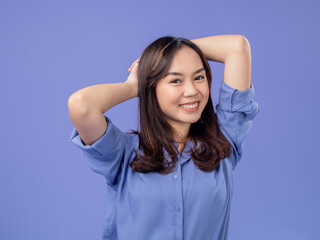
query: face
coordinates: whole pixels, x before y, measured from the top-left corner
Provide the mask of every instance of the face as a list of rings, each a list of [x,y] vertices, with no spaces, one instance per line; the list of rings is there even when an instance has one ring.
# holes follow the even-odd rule
[[[157,82],[156,90],[157,98],[161,109],[164,113],[168,122],[172,127],[180,132],[182,131],[189,130],[191,123],[195,123],[199,120],[204,109],[208,101],[209,95],[209,88],[205,70],[200,57],[192,48],[183,45],[175,54],[168,72],[166,76]]]

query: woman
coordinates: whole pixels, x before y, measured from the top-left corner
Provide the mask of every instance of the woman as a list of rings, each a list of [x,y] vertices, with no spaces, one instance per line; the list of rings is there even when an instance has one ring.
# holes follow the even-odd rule
[[[233,171],[242,156],[243,141],[251,127],[254,118],[261,109],[253,98],[255,91],[251,82],[251,55],[249,42],[243,35],[220,35],[196,39],[190,41],[184,38],[162,37],[151,43],[129,69],[130,74],[125,82],[95,85],[82,89],[70,96],[68,103],[70,117],[75,127],[70,138],[71,142],[83,150],[85,159],[92,170],[105,176],[107,184],[107,210],[103,239],[161,240],[182,239],[186,240],[227,239],[233,186]],[[112,107],[134,97],[139,97],[140,132],[124,133],[107,117],[102,115]],[[222,62],[225,66],[224,78],[219,93],[219,101],[214,112],[211,96],[211,85],[212,77],[210,67],[207,60]]]

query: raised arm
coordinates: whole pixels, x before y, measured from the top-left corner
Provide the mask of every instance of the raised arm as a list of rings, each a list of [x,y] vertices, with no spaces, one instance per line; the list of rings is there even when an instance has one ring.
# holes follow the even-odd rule
[[[225,64],[224,75],[224,82],[231,87],[240,91],[246,90],[250,88],[251,84],[251,50],[249,42],[244,36],[240,35],[217,35],[213,36],[190,40],[194,43],[202,50],[208,60],[220,62]]]
[[[112,107],[131,98],[137,97],[138,91],[138,87],[136,75],[137,73],[137,65],[135,65],[132,70],[126,82],[120,83],[100,84],[94,85],[81,89],[70,96],[68,101],[69,115],[83,142],[88,145],[91,145],[105,133],[107,129],[107,123],[103,114]]]

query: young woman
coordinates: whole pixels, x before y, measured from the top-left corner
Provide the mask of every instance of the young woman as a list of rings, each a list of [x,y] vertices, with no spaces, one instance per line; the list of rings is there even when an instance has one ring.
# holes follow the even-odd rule
[[[123,240],[204,240],[227,239],[233,187],[233,171],[242,156],[244,139],[251,127],[252,121],[261,109],[254,99],[255,90],[251,82],[251,52],[248,40],[243,35],[219,35],[191,40],[167,36],[158,39],[149,45],[129,69],[130,74],[125,82],[95,85],[82,89],[71,95],[68,102],[70,118],[74,126],[70,141],[83,150],[85,159],[92,170],[104,176],[107,184],[107,200],[105,226],[102,239]],[[107,117],[103,115],[109,108],[134,97],[139,97],[140,131],[123,132]],[[211,87],[212,79],[211,70],[207,60],[222,62],[225,66],[224,78],[221,84],[218,102],[215,113],[211,97]]]

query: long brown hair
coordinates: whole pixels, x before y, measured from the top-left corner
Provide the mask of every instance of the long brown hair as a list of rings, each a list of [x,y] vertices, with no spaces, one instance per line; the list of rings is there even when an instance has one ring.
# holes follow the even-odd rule
[[[210,91],[208,102],[203,111],[200,119],[196,122],[191,124],[190,128],[189,137],[194,146],[190,152],[194,163],[201,171],[210,172],[217,168],[222,158],[230,157],[231,151],[230,144],[220,130],[213,106],[211,96],[211,86],[212,78],[211,69],[205,56],[196,44],[185,38],[181,38],[169,36],[165,36],[158,39],[151,43],[143,52],[140,58],[138,71],[139,89],[138,93],[139,103],[140,125],[141,132],[133,131],[131,132],[139,135],[139,148],[142,152],[135,150],[136,156],[130,164],[130,166],[134,171],[143,173],[152,172],[158,172],[162,174],[173,172],[177,161],[177,149],[174,143],[174,130],[165,119],[165,115],[160,108],[156,94],[156,86],[159,80],[163,78],[168,71],[172,61],[173,57],[177,50],[183,46],[188,46],[198,53],[205,69]],[[164,155],[163,147],[167,152],[172,161],[169,161]]]

